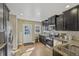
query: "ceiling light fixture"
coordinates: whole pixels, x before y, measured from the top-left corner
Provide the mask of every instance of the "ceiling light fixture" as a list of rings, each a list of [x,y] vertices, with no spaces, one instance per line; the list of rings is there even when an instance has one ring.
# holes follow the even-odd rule
[[[70,6],[71,5],[66,5],[67,6],[64,8],[69,8]]]

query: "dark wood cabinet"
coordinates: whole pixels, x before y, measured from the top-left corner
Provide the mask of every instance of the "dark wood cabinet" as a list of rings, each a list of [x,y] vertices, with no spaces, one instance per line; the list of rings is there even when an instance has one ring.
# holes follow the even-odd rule
[[[77,6],[75,7],[74,7],[64,12],[64,27],[65,29],[63,30],[72,31],[78,31],[78,12],[79,8],[78,10],[79,7]]]
[[[54,25],[55,23],[55,16],[53,16],[48,19],[49,25]]]
[[[48,23],[48,20],[45,20],[45,24],[47,27]]]
[[[71,20],[70,17],[70,13],[71,12],[68,11],[64,12],[64,24],[65,30],[70,30],[70,20]],[[71,22],[72,22],[73,21],[71,21]]]
[[[79,31],[79,5],[77,6],[72,8],[64,12],[63,11],[63,15],[59,15],[56,20],[56,30],[60,30],[69,31]]]
[[[48,19],[49,25],[55,25],[56,21],[56,19],[58,16],[59,15],[55,15],[53,16]]]
[[[77,8],[73,8],[70,13],[71,17],[71,21],[73,21],[69,23],[72,24],[70,26],[73,31],[77,31],[78,29],[77,30],[78,26],[77,23],[78,17],[77,13],[78,14],[77,10],[79,10]]]
[[[59,31],[64,30],[64,23],[63,14],[59,15],[56,19],[56,30],[61,30]]]
[[[43,22],[42,20],[43,29],[44,31],[48,31],[49,30],[48,26],[49,26],[48,20],[44,20]]]
[[[46,19],[43,23],[43,25],[47,26],[50,25],[55,25],[55,29],[58,30],[62,31],[60,30],[67,31],[79,31],[79,5],[78,5],[74,7],[68,10],[67,10],[60,15],[55,15],[51,17],[49,17],[47,21]]]
[[[48,20],[44,20],[43,22],[42,20],[42,25],[44,26],[48,26],[49,22],[48,24]]]
[[[45,45],[49,45],[49,46],[53,47],[53,40],[50,40],[50,36],[48,40],[47,36],[41,35],[39,35],[39,41]]]
[[[77,24],[77,28],[79,32],[79,5],[77,10],[78,12],[77,16],[78,16]]]

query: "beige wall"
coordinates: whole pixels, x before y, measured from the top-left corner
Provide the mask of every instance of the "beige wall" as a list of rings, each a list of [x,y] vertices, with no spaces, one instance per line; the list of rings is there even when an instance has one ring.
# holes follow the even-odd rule
[[[16,33],[17,33],[16,29],[18,28],[16,27],[17,25],[16,19],[17,20],[15,15],[11,15],[9,16],[10,18],[9,17],[10,22],[10,26],[12,30],[13,40],[13,44],[12,42],[13,46],[13,50],[16,50],[18,45],[17,41],[18,41]]]
[[[32,38],[33,42],[35,38],[36,38],[37,34],[35,34],[34,29],[35,24],[37,24],[41,25],[41,22],[30,21],[21,19],[17,19],[15,15],[10,15],[10,26],[12,30],[13,40],[13,50],[15,50],[19,47],[17,46],[23,44],[23,31],[22,33],[23,29],[22,25],[25,24],[31,24],[32,26]]]
[[[37,35],[35,34],[34,29],[35,24],[37,24],[41,25],[41,22],[30,21],[21,19],[18,19],[18,30],[17,28],[18,32],[19,45],[22,45],[23,43],[23,24],[31,24],[32,26],[32,37],[33,43]]]

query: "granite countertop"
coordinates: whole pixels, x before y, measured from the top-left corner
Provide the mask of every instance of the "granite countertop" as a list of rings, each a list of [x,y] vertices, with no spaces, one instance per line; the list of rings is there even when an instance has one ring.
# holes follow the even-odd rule
[[[0,43],[0,49],[2,49],[6,44],[7,43]]]
[[[53,39],[56,40],[63,42],[67,42],[68,40],[57,38]]]
[[[60,51],[57,47],[53,47],[54,51],[55,51],[62,55],[63,56],[67,56],[69,55],[64,52]]]
[[[58,52],[59,53],[64,56],[79,56],[79,46],[72,44],[64,44],[66,45],[61,45],[55,46],[53,47],[54,51]]]

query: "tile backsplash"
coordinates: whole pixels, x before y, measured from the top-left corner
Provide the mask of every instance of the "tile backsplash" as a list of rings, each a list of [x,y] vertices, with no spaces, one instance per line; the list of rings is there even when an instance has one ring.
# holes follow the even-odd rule
[[[71,35],[73,39],[79,40],[79,31],[56,31],[59,33],[66,33],[67,35]]]

